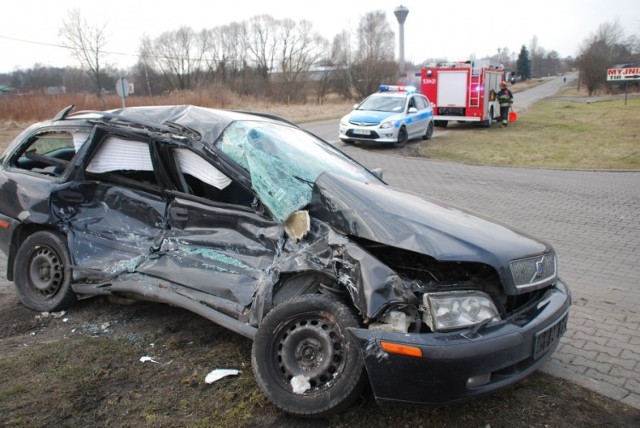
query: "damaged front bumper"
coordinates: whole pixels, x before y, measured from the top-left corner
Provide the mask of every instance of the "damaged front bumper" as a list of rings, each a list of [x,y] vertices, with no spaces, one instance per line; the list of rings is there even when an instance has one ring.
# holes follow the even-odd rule
[[[550,288],[539,301],[504,320],[487,326],[474,335],[468,329],[445,333],[402,333],[363,329],[352,329],[351,333],[358,341],[376,400],[381,404],[442,404],[463,400],[493,391],[518,381],[529,375],[547,360],[557,347],[560,339],[566,328],[571,298],[570,289],[559,279],[555,286]],[[385,351],[391,343],[392,349],[397,347],[411,349],[414,357]]]

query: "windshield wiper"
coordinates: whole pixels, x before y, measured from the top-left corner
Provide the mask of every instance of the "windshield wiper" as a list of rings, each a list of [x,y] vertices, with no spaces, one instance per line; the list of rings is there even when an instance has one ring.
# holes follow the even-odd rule
[[[312,189],[315,182],[307,180],[301,177],[294,175],[293,174],[293,178],[294,178],[302,182],[308,184]]]

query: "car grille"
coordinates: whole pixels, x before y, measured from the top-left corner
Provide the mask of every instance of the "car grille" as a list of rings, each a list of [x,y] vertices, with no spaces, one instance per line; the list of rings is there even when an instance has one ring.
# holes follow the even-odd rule
[[[515,286],[521,291],[528,291],[546,286],[554,281],[556,276],[556,257],[554,253],[549,253],[528,258],[511,261],[510,268]]]
[[[355,134],[350,128],[346,133],[347,136],[359,139],[376,139],[380,138],[380,136],[377,132],[373,131],[368,135]]]

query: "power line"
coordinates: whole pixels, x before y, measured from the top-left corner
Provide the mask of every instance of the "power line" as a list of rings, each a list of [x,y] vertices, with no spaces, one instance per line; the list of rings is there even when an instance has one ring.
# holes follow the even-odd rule
[[[63,44],[59,44],[43,42],[28,40],[0,35],[0,39],[4,39],[6,40],[37,45],[44,46],[55,47],[70,50],[74,50],[74,48]],[[111,51],[103,51],[104,54],[116,55],[133,57],[137,57],[140,55],[136,54],[119,52]]]

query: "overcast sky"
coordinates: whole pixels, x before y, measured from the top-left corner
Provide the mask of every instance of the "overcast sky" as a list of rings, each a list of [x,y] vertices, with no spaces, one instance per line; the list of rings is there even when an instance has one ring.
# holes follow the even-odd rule
[[[495,8],[488,7],[492,3],[464,0],[362,0],[280,1],[268,0],[206,1],[178,0],[173,1],[119,0],[96,1],[92,0],[9,0],[0,5],[0,73],[33,67],[37,63],[47,66],[77,66],[66,49],[54,46],[63,44],[58,32],[69,11],[77,8],[92,27],[106,24],[109,42],[106,49],[122,54],[109,56],[108,62],[123,69],[134,64],[141,37],[147,35],[153,38],[166,31],[173,31],[184,25],[199,30],[242,21],[261,14],[268,14],[275,18],[290,18],[296,21],[304,19],[311,21],[315,30],[330,41],[344,29],[356,30],[360,19],[368,11],[383,10],[396,36],[396,55],[398,55],[398,24],[392,11],[401,4],[410,10],[405,25],[405,60],[418,63],[431,58],[445,58],[451,61],[467,60],[471,54],[478,58],[496,54],[498,48],[506,47],[516,55],[523,44],[527,46],[535,35],[539,46],[547,51],[555,50],[563,57],[576,55],[583,41],[597,30],[600,24],[618,21],[627,35],[640,36],[640,0],[574,0],[506,1],[493,2]]]

